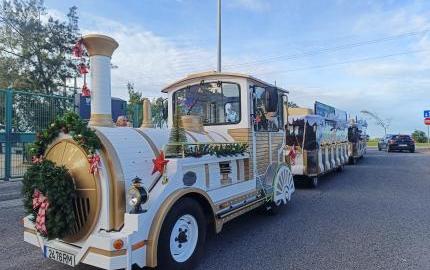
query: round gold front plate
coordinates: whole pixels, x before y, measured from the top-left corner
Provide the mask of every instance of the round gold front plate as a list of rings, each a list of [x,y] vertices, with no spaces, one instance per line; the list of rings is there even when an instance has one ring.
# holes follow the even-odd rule
[[[72,203],[74,204],[74,212],[76,221],[72,234],[65,238],[64,240],[70,242],[76,242],[88,236],[95,226],[99,214],[100,206],[100,191],[99,180],[89,172],[89,163],[85,151],[72,140],[65,139],[54,144],[46,151],[46,158],[56,163],[57,167],[64,165],[69,171],[75,184],[77,197]]]

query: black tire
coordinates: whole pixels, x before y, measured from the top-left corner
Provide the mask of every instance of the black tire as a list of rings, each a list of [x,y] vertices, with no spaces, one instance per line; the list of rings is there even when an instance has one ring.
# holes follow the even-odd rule
[[[283,206],[278,206],[273,202],[268,202],[264,204],[261,209],[262,209],[264,214],[271,216],[277,215],[278,214],[280,209]]]
[[[319,181],[318,177],[309,177],[308,182],[310,188],[317,188],[319,183]]]
[[[381,151],[382,150],[380,146],[378,146],[378,151]]]
[[[410,153],[414,153],[415,151],[415,149],[413,147],[411,150],[410,148]]]
[[[159,235],[157,255],[158,269],[168,270],[173,269],[183,270],[194,268],[197,264],[203,253],[203,248],[206,240],[207,228],[207,221],[204,213],[198,202],[190,198],[185,198],[176,202],[165,218]],[[174,259],[171,253],[170,246],[170,237],[175,224],[179,219],[186,215],[191,215],[197,221],[198,229],[198,237],[197,244],[192,255],[188,259],[183,262],[179,262]]]

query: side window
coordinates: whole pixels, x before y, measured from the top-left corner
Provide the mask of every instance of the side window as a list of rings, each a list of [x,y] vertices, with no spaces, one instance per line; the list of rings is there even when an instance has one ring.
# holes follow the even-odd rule
[[[282,120],[281,116],[282,112],[281,106],[279,104],[279,95],[276,88],[253,86],[254,100],[254,129],[257,131],[278,131],[280,127]]]

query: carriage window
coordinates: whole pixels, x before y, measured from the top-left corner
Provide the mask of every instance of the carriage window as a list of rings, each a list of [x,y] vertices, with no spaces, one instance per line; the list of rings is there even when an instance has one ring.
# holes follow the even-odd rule
[[[175,92],[173,96],[173,104],[178,107],[178,110],[181,115],[197,115],[202,116],[204,125],[231,124],[240,123],[240,89],[239,84],[223,82],[211,82],[209,83],[203,83],[186,87]]]
[[[255,97],[254,104],[254,113],[255,117],[254,126],[256,131],[278,131],[280,127],[281,119],[280,120],[282,109],[281,111],[278,103],[276,106],[273,106],[274,101],[274,97],[270,95],[269,88],[265,88],[256,86],[254,88]]]

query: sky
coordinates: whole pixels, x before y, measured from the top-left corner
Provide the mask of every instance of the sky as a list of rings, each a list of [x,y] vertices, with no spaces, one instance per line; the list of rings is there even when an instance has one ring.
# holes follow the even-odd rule
[[[223,71],[243,72],[290,90],[289,99],[301,106],[311,108],[316,100],[329,104],[349,112],[352,117],[357,116],[368,119],[370,137],[383,136],[383,129],[367,116],[359,113],[364,110],[376,113],[381,119],[390,119],[389,133],[410,133],[416,129],[428,131],[423,122],[423,109],[430,109],[430,0],[381,0],[377,1],[327,0],[292,1],[288,0],[223,0],[222,11],[222,55]],[[71,1],[44,0],[50,15],[62,19],[73,4],[79,8],[79,24],[82,33],[102,33],[113,37],[120,43],[119,47],[112,57],[112,62],[119,68],[112,70],[112,95],[127,100],[126,82],[133,82],[136,89],[149,98],[161,96],[160,90],[166,85],[191,73],[216,69],[217,19],[217,0],[111,0]]]

